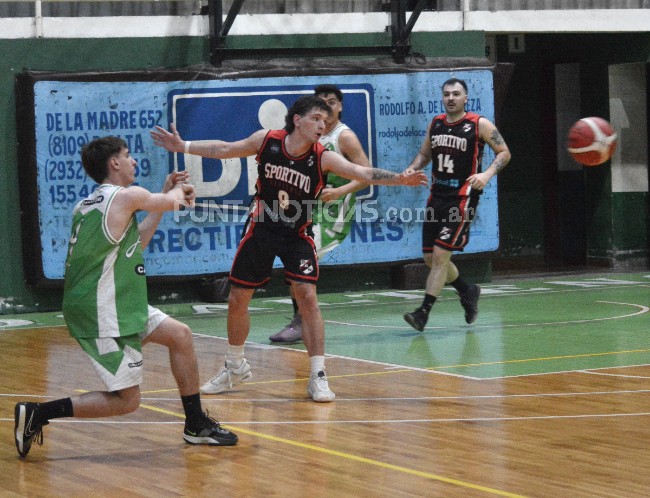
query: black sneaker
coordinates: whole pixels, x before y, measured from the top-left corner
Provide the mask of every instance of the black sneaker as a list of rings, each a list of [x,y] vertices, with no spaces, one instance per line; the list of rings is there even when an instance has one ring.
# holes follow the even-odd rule
[[[478,301],[480,296],[481,290],[478,285],[470,285],[466,293],[460,294],[460,301],[465,311],[465,319],[467,324],[472,324],[476,320],[479,311],[478,306]]]
[[[421,308],[417,308],[414,312],[410,313],[405,313],[403,316],[406,322],[410,325],[415,329],[419,331],[423,331],[428,319],[428,314]]]
[[[184,433],[183,437],[186,442],[192,444],[200,444],[228,446],[237,444],[238,438],[235,434],[220,426],[219,422],[209,416],[209,412],[206,410],[205,415],[193,426],[185,425]]]
[[[39,445],[43,445],[43,438],[42,427],[48,424],[47,420],[43,424],[40,419],[40,408],[38,403],[28,402],[21,402],[16,404],[15,409],[15,441],[17,450],[21,458],[25,458],[29,452],[34,441]]]

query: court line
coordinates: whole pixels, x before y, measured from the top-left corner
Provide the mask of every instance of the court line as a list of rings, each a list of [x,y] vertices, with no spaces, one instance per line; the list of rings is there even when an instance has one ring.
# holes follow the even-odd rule
[[[522,377],[580,372],[586,373],[584,369],[531,373],[519,375],[480,377],[456,374],[441,371],[438,369],[448,369],[487,366],[519,363],[562,360],[589,357],[597,357],[630,354],[649,353],[650,349],[641,349],[637,350],[629,350],[568,355],[534,358],[528,358],[464,364],[448,365],[429,367],[412,367],[396,365],[338,355],[325,355],[329,358],[336,358],[390,366],[396,369],[374,372],[364,372],[352,374],[328,375],[328,379],[382,375],[401,373],[424,372],[466,378],[471,380],[484,381]],[[307,382],[308,377],[300,378],[246,382],[247,385],[277,384],[283,383]],[[648,364],[639,364],[637,365],[607,366],[599,368],[593,368],[588,370],[608,369],[616,368],[646,366]],[[177,390],[174,388],[141,392],[145,394],[171,392]],[[302,350],[278,347],[278,349],[285,349],[302,353],[307,353]],[[207,338],[213,339],[216,337],[207,335]]]
[[[514,378],[532,376],[552,375],[556,374],[579,373],[588,373],[587,370],[593,371],[600,370],[608,370],[615,369],[630,368],[643,367],[650,366],[650,364],[646,363],[637,363],[639,364],[616,365],[612,365],[600,367],[592,367],[588,369],[570,370],[561,370],[549,372],[530,373],[530,374],[513,375],[505,377],[493,377],[489,379]],[[647,350],[639,350],[639,352],[644,352]]]
[[[476,485],[414,470],[380,462],[353,455],[317,447],[299,442],[246,430],[239,428],[240,432],[287,444],[290,444],[307,449],[324,452],[333,455],[358,461],[363,463],[367,463],[420,476],[489,492],[494,492],[503,496],[520,496]],[[460,421],[488,421],[542,419],[598,417],[623,416],[643,416],[650,415],[649,413],[636,413],[634,414],[611,414],[589,415],[546,416],[534,417],[509,417],[497,419],[491,418],[454,419],[406,420],[401,420],[397,422],[437,422]],[[147,405],[141,405],[142,407],[150,410],[182,417],[181,415],[161,409]],[[387,423],[391,421],[341,421],[337,423]],[[307,421],[305,422],[285,422],[288,423],[320,423],[322,422]],[[251,424],[269,424],[273,422],[251,422]],[[607,317],[609,318],[597,319],[594,321],[619,318],[617,317]],[[269,381],[265,383],[280,382],[288,382],[286,381]],[[289,381],[295,382],[295,380],[308,380],[306,379],[293,379]],[[599,353],[602,354],[620,354],[621,352],[615,353]],[[415,369],[408,368],[404,371],[408,372]],[[373,373],[366,373],[358,375],[373,375]],[[569,395],[572,393],[562,393],[558,395]],[[341,377],[350,376],[354,376],[355,374],[339,376]],[[377,372],[377,374],[384,373],[389,372]],[[577,355],[580,356],[592,356],[590,355]],[[180,423],[178,422],[165,422],[168,423]],[[649,350],[637,350],[636,352]],[[627,304],[625,303],[613,303],[616,304]],[[531,361],[529,360],[517,360],[520,361]],[[643,312],[638,312],[634,314],[640,314]]]
[[[247,432],[251,435],[280,441],[284,443],[328,453],[340,453],[336,450],[333,450],[274,436],[242,429],[240,425],[319,425],[342,424],[359,424],[363,425],[374,424],[425,423],[476,422],[492,422],[542,420],[573,419],[632,417],[641,417],[650,416],[650,412],[634,412],[630,413],[606,413],[559,415],[536,415],[512,417],[463,417],[423,419],[379,419],[325,420],[296,420],[292,421],[280,420],[256,421],[235,421],[219,422],[222,426],[239,431]],[[112,425],[172,425],[185,423],[181,421],[132,421],[112,419],[80,419],[71,418],[50,420],[50,424],[89,424]],[[183,414],[141,404],[140,407],[179,418],[186,419]],[[14,418],[0,418],[0,421],[14,422]],[[352,454],[342,453],[344,456],[366,459]],[[376,462],[382,466],[382,462]],[[419,474],[421,471],[413,471]]]
[[[363,457],[356,455],[288,439],[262,433],[243,428],[238,426],[233,428],[223,424],[223,426],[248,435],[308,450],[326,454],[382,468],[396,471],[465,488],[481,491],[495,495],[513,498],[524,498],[524,496],[484,486],[425,472],[420,471]],[[140,407],[179,418],[185,419],[185,415],[175,412],[158,408],[150,405],[145,405],[141,404]]]
[[[422,368],[383,363],[404,370],[394,370],[389,373],[422,370],[463,377],[476,380],[520,377],[518,376],[502,376],[485,378],[442,372],[438,370],[447,369],[521,363],[528,362],[549,361],[561,359],[573,359],[578,358],[646,352],[650,351],[649,349],[613,352],[593,353],[574,355],[570,355],[536,358],[505,360],[494,362],[484,362],[467,364],[440,366]],[[519,327],[581,323],[585,323],[633,317],[648,312],[650,308],[641,304],[606,301],[595,301],[598,303],[615,304],[640,308],[636,313],[611,317],[605,317],[593,319],[555,322],[544,322],[529,324],[482,325],[472,328]],[[390,326],[347,323],[327,320],[326,323],[331,323],[351,326],[377,328],[400,328]],[[368,361],[378,364],[382,363],[338,355],[327,355],[328,357],[349,359],[359,361]],[[207,334],[193,333],[197,336],[224,340],[224,338]],[[265,381],[269,383],[295,382],[295,379],[276,381]],[[376,372],[378,373],[352,374],[351,375],[385,374],[389,372]],[[427,329],[448,329],[454,327],[427,327]],[[258,343],[246,343],[250,345],[265,346]],[[560,373],[562,372],[544,372],[540,374]],[[290,348],[283,348],[288,350],[304,352]],[[533,373],[520,376],[539,375]],[[336,375],[329,378],[337,378]],[[341,375],[345,377],[350,375]]]
[[[484,294],[481,299],[502,298],[513,296],[522,296],[544,294],[552,294],[578,292],[608,290],[628,289],[636,287],[643,287],[650,288],[648,284],[641,281],[630,280],[631,284],[625,285],[604,285],[595,287],[567,288],[539,291],[531,291],[527,289],[523,289],[495,294]],[[370,303],[324,303],[329,308],[383,306],[396,304],[401,305],[409,302],[408,300],[389,300]],[[227,310],[220,311],[200,314],[192,313],[188,315],[175,313],[167,313],[172,317],[182,321],[186,319],[193,319],[226,318]],[[21,325],[12,327],[0,326],[0,334],[6,331],[44,329],[66,327],[64,322],[52,325],[40,324],[36,321],[30,325]],[[291,309],[287,306],[282,308],[251,311],[251,315],[286,313]],[[544,284],[544,279],[518,278],[508,278],[503,280],[521,282],[540,281]],[[27,315],[31,315],[35,313],[22,314],[17,313],[9,315],[3,315],[4,319],[23,319]],[[424,294],[424,289],[407,290],[391,289],[384,290],[408,293],[417,293]],[[439,300],[449,300],[458,299],[455,295],[440,295]],[[181,303],[191,310],[199,302]],[[487,289],[504,284],[493,283],[482,285]],[[256,298],[262,301],[273,301],[273,298]],[[445,294],[453,293],[453,290],[446,289]],[[629,275],[629,273],[617,273],[613,275]],[[156,306],[164,306],[166,303],[157,303]],[[356,294],[342,292],[337,294]],[[411,327],[402,327],[407,331]],[[452,330],[455,327],[443,327]],[[337,323],[332,321],[326,321],[326,323]],[[434,329],[434,327],[427,327],[427,329]],[[374,294],[382,292],[377,290]],[[58,311],[54,313],[62,313]]]
[[[631,375],[621,374],[606,373],[602,372],[598,372],[587,370],[580,370],[579,372],[591,375],[610,376],[614,377],[633,378],[646,379],[650,379],[650,376]]]
[[[627,289],[638,287],[650,287],[650,285],[641,282],[631,281],[635,284],[611,286],[571,288],[564,288],[540,291],[534,291],[523,289],[495,294],[483,294],[480,299],[503,298],[514,296],[536,296],[540,294],[557,294],[593,291]],[[408,304],[411,300],[402,299],[398,300],[390,300],[386,299],[368,303],[348,302],[333,303],[321,302],[321,311],[339,308],[359,308],[366,307]],[[185,315],[174,315],[176,319],[195,318],[212,318],[216,317],[224,318],[228,315],[226,309],[208,313]],[[291,312],[288,305],[281,308],[264,309],[251,311],[251,315],[278,314]],[[452,294],[453,290],[447,289],[443,292],[450,295],[442,295],[437,299],[441,301],[457,300],[459,296]],[[395,292],[424,294],[425,290],[406,290],[386,289],[385,292],[395,291]],[[377,294],[381,296],[382,291],[363,293],[368,295]],[[265,301],[274,302],[273,298],[258,298]],[[196,303],[187,303],[190,309]],[[483,285],[482,288],[490,289],[490,286]],[[335,294],[358,294],[341,292]],[[408,330],[412,327],[401,327]],[[444,329],[453,327],[440,327]],[[531,281],[525,279],[519,281]],[[496,288],[500,284],[494,284]]]
[[[531,327],[536,326],[549,326],[573,324],[586,323],[627,318],[643,314],[650,311],[650,307],[638,304],[607,301],[596,301],[596,303],[615,304],[633,306],[641,309],[637,312],[624,315],[609,317],[551,322],[544,322],[520,324],[496,324],[456,326],[428,326],[424,330],[442,330],[465,329],[469,328],[473,329],[500,328]],[[400,329],[412,330],[412,327],[385,325],[381,325],[363,324],[330,320],[325,320],[326,323],[364,328],[391,329]]]
[[[587,396],[600,395],[635,394],[642,394],[649,393],[650,389],[630,389],[626,390],[598,391],[586,391],[559,393],[541,393],[478,395],[442,396],[420,396],[398,397],[346,398],[337,396],[336,402],[345,402],[394,401],[398,402],[409,401],[459,400],[470,399],[508,399],[513,398]],[[309,398],[300,399],[296,398],[247,398],[203,397],[202,402],[245,403],[285,403],[289,402],[293,403],[312,402]],[[0,397],[11,398],[54,398],[54,395],[47,395],[0,393]],[[142,397],[143,401],[174,402],[179,401],[180,397]],[[170,390],[142,391],[146,393],[164,392]],[[580,373],[591,373],[586,371],[576,371]],[[76,390],[80,392],[88,392],[85,390]]]
[[[545,361],[580,358],[627,354],[645,353],[650,352],[650,349],[640,349],[636,350],[629,350],[581,354],[531,358],[504,360],[492,362],[486,362],[443,366],[429,367],[431,369],[454,368],[506,364]],[[561,372],[544,372],[549,374],[571,372],[578,372],[585,369],[578,369],[576,370],[568,370]],[[488,379],[493,379],[514,377],[516,376],[507,376],[503,377],[491,377]],[[604,368],[618,368],[618,366],[609,366]],[[537,374],[525,374],[521,376],[535,375],[539,375]]]

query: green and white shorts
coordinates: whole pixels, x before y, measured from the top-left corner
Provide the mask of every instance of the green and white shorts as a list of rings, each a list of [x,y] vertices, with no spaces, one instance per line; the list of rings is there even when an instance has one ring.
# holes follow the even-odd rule
[[[148,317],[145,329],[142,333],[121,337],[89,338],[75,338],[82,348],[89,356],[95,369],[108,391],[112,392],[141,384],[143,377],[143,366],[142,343],[162,322],[168,315],[156,308],[148,306]]]
[[[351,228],[351,221],[354,215],[355,203],[355,199],[354,194],[348,194],[341,199],[319,205],[320,210],[316,213],[312,227],[312,233],[317,252],[317,256],[322,262],[322,257],[340,245],[345,239],[349,233]]]

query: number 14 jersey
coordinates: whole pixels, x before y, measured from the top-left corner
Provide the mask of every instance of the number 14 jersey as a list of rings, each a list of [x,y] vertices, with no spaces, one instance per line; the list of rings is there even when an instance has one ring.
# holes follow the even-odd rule
[[[472,193],[480,195],[480,191],[472,191],[466,180],[471,175],[482,172],[482,160],[485,143],[480,139],[478,125],[480,115],[469,112],[461,119],[453,123],[447,123],[445,114],[434,117],[430,127],[430,137],[432,153],[432,183],[431,192],[440,195],[468,195]]]

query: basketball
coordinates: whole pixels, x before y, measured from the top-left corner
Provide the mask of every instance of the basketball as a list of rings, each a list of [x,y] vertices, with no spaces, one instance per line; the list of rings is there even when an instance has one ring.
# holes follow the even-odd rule
[[[568,135],[568,151],[576,161],[585,166],[595,166],[603,163],[610,159],[616,149],[617,143],[617,135],[607,120],[597,117],[588,117],[578,120],[570,129]]]

